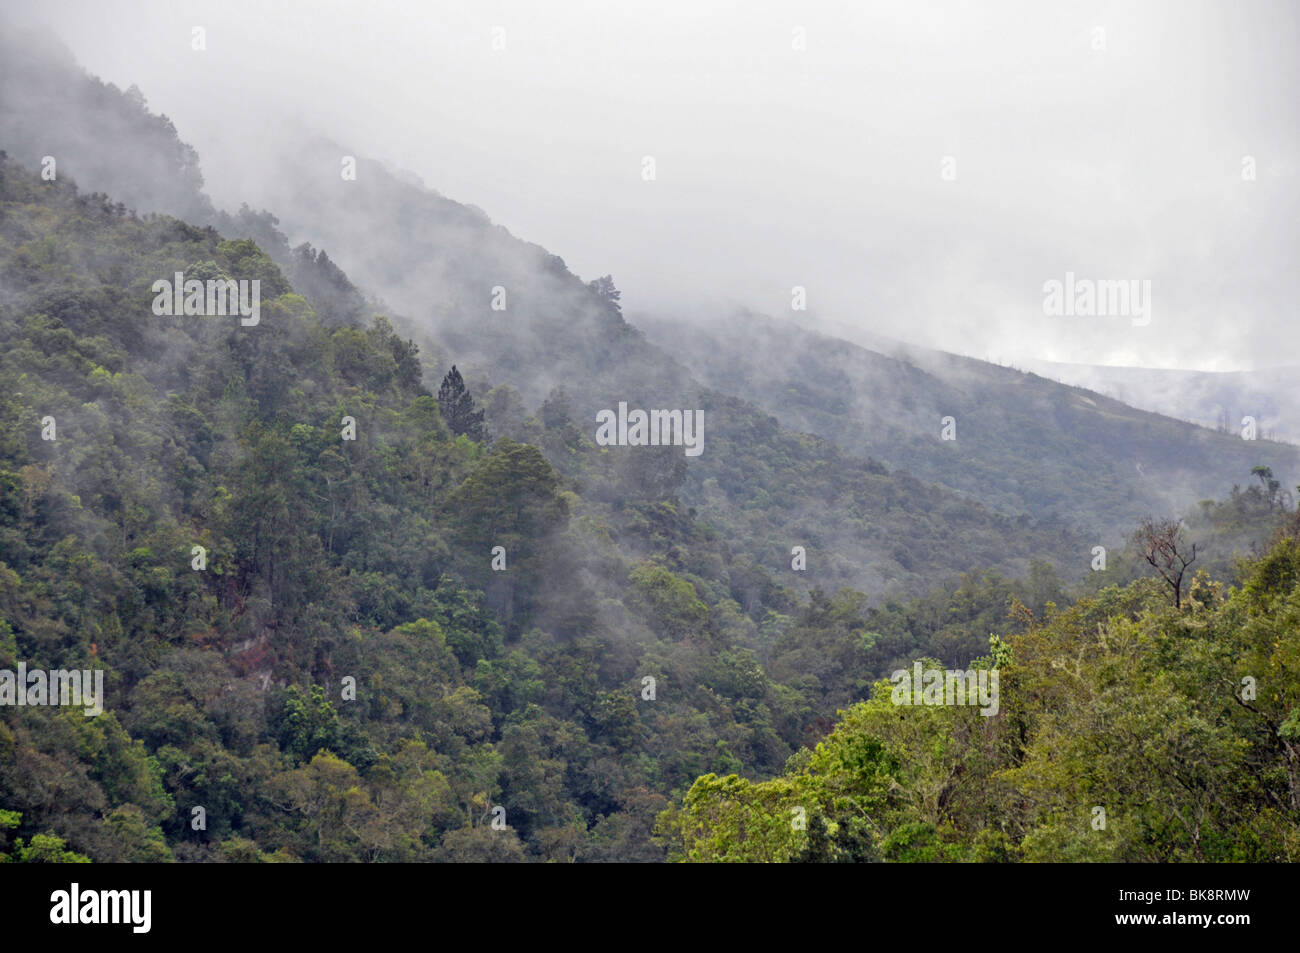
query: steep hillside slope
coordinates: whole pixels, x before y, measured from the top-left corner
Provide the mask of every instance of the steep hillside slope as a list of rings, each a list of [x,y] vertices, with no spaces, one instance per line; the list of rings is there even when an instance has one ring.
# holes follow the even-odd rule
[[[853,586],[879,598],[922,594],[941,578],[983,565],[1019,575],[1036,556],[1057,562],[1066,576],[1082,575],[1095,534],[1038,515],[1010,517],[819,440],[785,431],[752,404],[710,391],[624,320],[617,301],[570,273],[561,259],[494,226],[482,212],[444,198],[412,178],[361,157],[353,179],[342,176],[342,149],[320,141],[266,159],[264,194],[275,195],[277,217],[244,209],[234,215],[215,212],[204,218],[227,236],[251,238],[267,251],[293,283],[354,320],[366,309],[352,283],[381,302],[395,325],[424,349],[434,379],[455,362],[479,391],[485,381],[508,386],[487,409],[500,432],[510,429],[562,384],[577,432],[593,442],[598,411],[620,407],[705,411],[704,453],[672,465],[642,493],[677,493],[752,563],[800,588]],[[64,86],[81,92],[48,101],[44,125],[61,133],[61,174],[77,179],[85,172],[95,188],[147,194],[151,167],[141,154],[188,154],[167,127],[137,137],[142,106],[130,98],[74,72],[64,60],[51,60],[37,76],[60,70]],[[22,120],[0,119],[5,148],[28,169],[38,169],[47,135],[28,110],[13,107]],[[574,447],[548,448],[553,464],[577,479],[584,464],[568,460]],[[640,466],[639,448],[613,447],[604,451],[624,468]],[[22,102],[27,72],[10,66],[8,103]],[[65,132],[87,120],[85,102],[94,102],[97,140]],[[176,186],[194,189],[190,207],[206,207],[197,175],[185,174]],[[794,546],[808,549],[808,572],[790,571]]]
[[[886,354],[800,328],[796,323],[746,314],[705,322],[638,314],[636,318],[650,338],[688,365],[709,385],[753,401],[789,427],[820,434],[852,453],[867,455],[980,499],[1006,512],[1057,516],[1105,535],[1150,513],[1178,513],[1200,499],[1220,497],[1228,486],[1246,481],[1254,465],[1269,465],[1286,487],[1300,481],[1300,448],[1263,439],[1242,440],[1239,428],[1222,433],[1131,407],[1096,393],[972,359],[902,345]],[[954,417],[956,440],[941,441],[941,420]]]
[[[1245,416],[1256,418],[1261,436],[1300,444],[1300,365],[1225,372],[1189,371],[1136,367],[1113,367],[1040,361],[1027,363],[1026,368],[1050,379],[1095,391],[1134,406],[1179,419],[1189,420],[1210,429],[1239,433]]]
[[[704,384],[626,321],[609,285],[583,283],[556,258],[404,176],[362,159],[357,181],[342,180],[329,145],[285,160],[285,223],[263,211],[215,212],[203,196],[195,158],[137,100],[76,74],[67,60],[34,75],[65,87],[30,110],[21,87],[33,74],[0,60],[0,282],[0,670],[94,670],[104,675],[103,713],[88,719],[79,707],[0,704],[0,860],[192,861],[661,860],[703,829],[678,823],[664,844],[651,836],[655,818],[711,774],[756,781],[799,770],[839,710],[867,698],[877,680],[924,653],[959,666],[1054,617],[1078,575],[1093,587],[1126,581],[1140,563],[1131,552],[1088,574],[1095,534],[1055,520],[1000,513],[971,497],[788,427],[743,397]],[[597,445],[594,412],[620,404],[705,411],[702,448]],[[256,288],[257,315],[166,313],[155,285],[176,277]],[[1235,544],[1280,515],[1276,498],[1254,489],[1200,510],[1201,526]],[[449,365],[463,367],[491,431],[462,426],[473,410],[463,393],[432,394]],[[1149,584],[1105,600],[1155,611],[1164,591]],[[931,836],[904,811],[899,856]],[[1204,579],[1186,602],[1189,615],[1220,598]],[[150,208],[179,209],[193,221],[132,210],[116,190]],[[990,809],[992,801],[960,816],[972,838]],[[59,151],[57,176],[42,177],[48,141]],[[1003,856],[997,838],[961,856]],[[1286,670],[1266,651],[1253,671]],[[78,189],[80,174],[109,195]]]
[[[0,805],[21,817],[20,837],[49,833],[96,860],[235,859],[657,859],[647,825],[665,797],[710,766],[765,773],[777,769],[824,707],[818,690],[783,691],[755,667],[760,620],[774,626],[799,606],[757,567],[734,564],[729,548],[665,500],[611,504],[581,498],[534,447],[501,438],[490,448],[448,432],[437,401],[421,386],[418,352],[381,318],[362,328],[299,295],[259,247],[165,217],[142,217],[0,160],[0,670],[97,669],[105,674],[104,714],[87,719],[80,709],[0,706]],[[152,282],[175,275],[261,283],[260,319],[155,314]],[[618,476],[592,461],[595,497],[616,495]],[[501,837],[482,820],[498,804],[510,827]],[[191,828],[192,808],[204,808],[207,828]],[[542,439],[562,437],[562,418]]]

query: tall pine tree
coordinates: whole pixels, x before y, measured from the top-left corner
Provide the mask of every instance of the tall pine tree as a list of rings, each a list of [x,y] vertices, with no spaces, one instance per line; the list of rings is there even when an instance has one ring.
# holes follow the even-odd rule
[[[454,364],[441,383],[437,398],[442,415],[452,432],[458,435],[465,435],[477,442],[486,442],[487,434],[484,422],[484,412],[475,410],[473,398],[466,389],[463,379]]]

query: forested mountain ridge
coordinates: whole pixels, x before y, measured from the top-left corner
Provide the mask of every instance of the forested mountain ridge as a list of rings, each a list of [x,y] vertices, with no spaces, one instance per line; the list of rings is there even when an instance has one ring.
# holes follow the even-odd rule
[[[190,154],[137,100],[84,78],[99,139],[62,130],[58,176],[45,178],[39,112],[0,132],[20,136],[0,175],[0,668],[94,668],[106,674],[105,713],[0,705],[0,859],[297,861],[686,859],[704,828],[683,825],[673,805],[710,775],[736,787],[804,769],[840,710],[866,699],[880,678],[922,656],[961,666],[989,651],[989,636],[1030,637],[1080,593],[1067,583],[1079,575],[1100,604],[1150,607],[1141,625],[1197,625],[1198,593],[1183,615],[1160,611],[1160,582],[1115,591],[1145,569],[1137,553],[1115,549],[1108,570],[1088,572],[1095,535],[1007,514],[790,429],[743,400],[702,386],[625,321],[609,285],[583,283],[545,250],[519,242],[478,214],[363,160],[358,205],[318,223],[348,271],[308,244],[292,245],[269,213],[208,211]],[[904,832],[882,842],[835,839],[845,787],[815,819],[814,844],[762,859],[1051,857],[1054,840],[1032,854],[1015,830],[983,851],[928,851],[950,808],[872,818]],[[679,448],[597,447],[592,412],[620,401],[706,410],[705,454],[688,459]],[[261,283],[261,319],[157,314],[154,282],[175,276]],[[1282,515],[1277,497],[1253,487],[1194,515],[1219,545],[1215,568]],[[116,196],[78,191],[79,151],[102,146],[87,174],[132,188],[148,207],[147,176],[166,178],[160,198],[194,220],[138,214]],[[1287,562],[1273,560],[1255,630],[1286,620]],[[1284,853],[1290,816],[1279,810],[1259,829],[1259,859]],[[936,788],[926,773],[897,779],[929,810]],[[1251,642],[1262,680],[1290,663]],[[1086,645],[1087,626],[1059,630],[1061,653]],[[971,811],[987,818],[1002,803],[977,786]],[[406,319],[374,299],[423,307],[421,294],[438,305]],[[1273,798],[1281,762],[1253,755]],[[877,742],[853,740],[833,757],[843,767]],[[493,274],[505,275],[506,311],[493,311]],[[952,821],[961,837],[990,838],[966,817]],[[792,546],[807,546],[808,570],[792,567]],[[1267,711],[1266,723],[1290,724],[1285,707]],[[156,148],[172,162],[132,164]],[[387,266],[391,289],[370,283]]]
[[[553,464],[577,480],[586,464],[572,441],[544,442],[522,429],[526,417],[559,388],[577,431],[590,443],[598,411],[619,406],[705,410],[705,452],[683,468],[660,453],[639,495],[676,495],[721,534],[749,561],[800,589],[853,587],[879,598],[919,597],[941,580],[979,566],[1021,576],[1035,557],[1052,561],[1066,579],[1084,576],[1098,531],[1034,514],[1007,515],[814,437],[788,432],[751,403],[705,387],[623,319],[618,301],[568,272],[561,259],[494,226],[480,210],[456,203],[373,160],[355,156],[355,179],[342,176],[342,150],[324,140],[259,158],[258,195],[275,198],[276,216],[243,208],[233,215],[211,210],[192,151],[179,143],[171,124],[150,114],[141,96],[123,94],[77,70],[69,58],[34,45],[1,67],[0,131],[12,156],[29,169],[39,169],[48,143],[58,144],[60,173],[115,197],[120,192],[145,198],[139,210],[189,209],[227,237],[254,239],[299,288],[329,299],[331,309],[362,322],[364,312],[379,310],[421,347],[435,379],[455,363],[483,400],[490,428],[539,444]],[[803,546],[809,555],[807,572],[789,572],[793,546]],[[607,450],[626,467],[649,456],[620,447]],[[25,93],[32,59],[39,61],[42,88]],[[155,204],[147,200],[153,176],[167,182]],[[86,123],[101,132],[94,140],[75,131]]]
[[[210,225],[216,212],[204,191],[198,153],[179,138],[169,118],[151,113],[140,90],[134,86],[125,91],[98,81],[84,73],[70,51],[53,34],[8,23],[0,33],[0,145],[15,159],[34,168],[48,156],[56,162],[52,171],[57,175],[59,162],[71,161],[84,190],[104,192],[138,212],[168,213],[195,224]]]
[[[4,161],[0,178],[0,337],[4,339],[2,477],[3,667],[101,668],[108,673],[105,715],[4,706],[0,798],[25,837],[47,833],[97,860],[186,858],[433,859],[526,857],[653,859],[661,854],[645,833],[668,793],[711,764],[756,771],[774,768],[797,741],[812,716],[804,697],[753,675],[743,696],[721,695],[748,668],[759,629],[724,595],[726,576],[698,588],[660,563],[624,557],[610,535],[691,550],[673,562],[725,566],[726,551],[667,502],[586,508],[535,448],[500,438],[490,449],[447,431],[437,402],[421,385],[418,351],[380,319],[364,329],[298,295],[258,246],[163,217],[144,218]],[[176,272],[262,282],[262,322],[244,328],[237,317],[160,317],[150,311],[152,280]],[[756,615],[798,606],[753,569],[747,572],[770,602],[752,601]],[[637,709],[644,676],[659,680],[652,708]],[[494,806],[505,808],[509,829],[497,832],[483,820]],[[189,828],[191,808],[205,809],[206,829]],[[503,546],[506,572],[491,569],[494,545]],[[550,438],[573,427],[559,415]]]
[[[637,325],[709,385],[754,402],[788,427],[822,435],[850,453],[866,455],[930,481],[967,493],[1006,513],[1052,514],[1107,537],[1148,513],[1177,513],[1200,499],[1214,498],[1254,465],[1268,465],[1287,487],[1300,481],[1300,447],[1263,439],[1268,420],[1260,406],[1256,439],[1242,439],[1239,414],[1225,433],[1133,408],[1097,393],[973,359],[898,344],[888,352],[869,349],[801,327],[796,318],[784,321],[748,312],[701,321],[661,315],[636,315]],[[943,416],[955,419],[956,439],[947,443],[937,440]]]
[[[903,604],[883,608],[868,639],[866,598],[849,592],[800,602],[778,572],[750,562],[646,475],[586,440],[559,396],[519,427],[568,461],[581,480],[557,471],[536,447],[500,436],[490,445],[453,434],[422,380],[420,352],[383,318],[356,325],[346,279],[314,255],[291,260],[321,293],[302,296],[257,244],[161,216],[145,216],[3,159],[0,172],[0,624],[0,669],[102,669],[106,678],[105,714],[0,706],[0,801],[16,858],[169,859],[662,859],[649,833],[654,816],[705,770],[768,776],[891,665],[924,644],[959,659],[1008,600],[1019,584],[975,576],[935,628]],[[244,327],[239,316],[159,316],[152,282],[174,275],[261,282],[261,321]],[[504,808],[508,830],[492,828],[495,807]]]

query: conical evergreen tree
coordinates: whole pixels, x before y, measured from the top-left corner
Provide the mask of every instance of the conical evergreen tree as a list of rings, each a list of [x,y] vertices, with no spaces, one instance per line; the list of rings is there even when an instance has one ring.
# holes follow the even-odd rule
[[[442,415],[452,432],[458,435],[465,435],[477,442],[485,442],[487,437],[483,411],[476,411],[473,399],[467,390],[462,377],[454,364],[441,383],[437,398]]]

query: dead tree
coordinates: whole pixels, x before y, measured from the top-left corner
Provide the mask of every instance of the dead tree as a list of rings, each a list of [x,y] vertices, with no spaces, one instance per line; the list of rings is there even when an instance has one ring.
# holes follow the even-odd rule
[[[1146,561],[1155,568],[1171,587],[1175,608],[1181,608],[1181,595],[1182,583],[1187,569],[1196,559],[1197,545],[1193,542],[1188,550],[1182,531],[1181,520],[1149,518],[1142,520],[1134,539],[1139,551]]]

